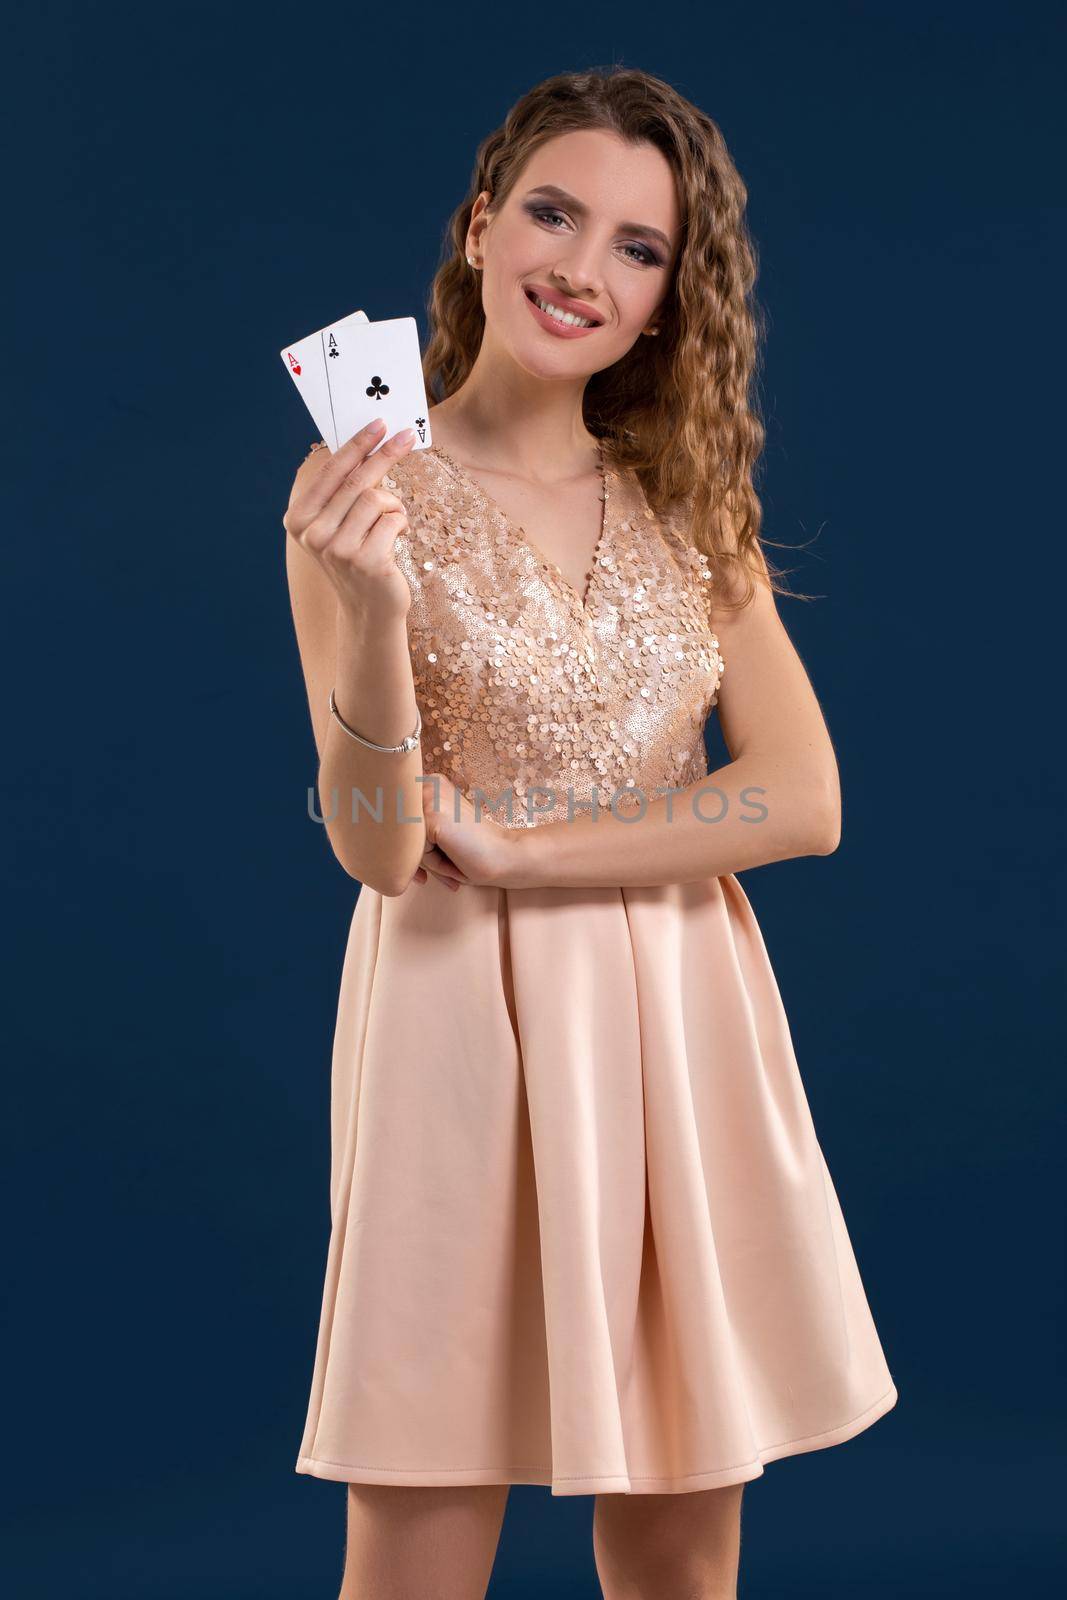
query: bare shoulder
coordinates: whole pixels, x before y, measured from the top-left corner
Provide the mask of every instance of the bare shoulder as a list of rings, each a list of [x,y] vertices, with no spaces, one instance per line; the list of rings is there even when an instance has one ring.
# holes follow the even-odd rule
[[[713,615],[717,627],[730,634],[746,633],[761,627],[781,625],[768,563],[760,539],[748,540],[742,553],[738,515],[729,503],[723,501],[717,510],[717,543],[725,558],[720,564],[713,593],[732,602],[726,606],[713,604]]]

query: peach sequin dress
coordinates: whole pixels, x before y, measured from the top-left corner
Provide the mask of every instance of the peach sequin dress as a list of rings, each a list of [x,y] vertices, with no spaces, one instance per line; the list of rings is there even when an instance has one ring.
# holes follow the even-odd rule
[[[525,1483],[550,1485],[553,1494],[692,1491],[753,1479],[769,1460],[844,1442],[888,1412],[897,1398],[812,1119],[768,954],[748,900],[733,874],[694,883],[636,888],[447,889],[432,879],[392,898],[361,888],[344,960],[332,1059],[330,1236],[309,1406],[295,1471],[338,1481],[431,1485]],[[506,826],[537,826],[632,787],[650,799],[707,775],[703,730],[725,668],[708,618],[708,568],[671,517],[654,517],[635,476],[601,461],[606,500],[588,591],[581,596],[459,464],[434,447],[408,454],[382,482],[403,496],[410,523],[395,550],[413,597],[408,623],[424,760]]]

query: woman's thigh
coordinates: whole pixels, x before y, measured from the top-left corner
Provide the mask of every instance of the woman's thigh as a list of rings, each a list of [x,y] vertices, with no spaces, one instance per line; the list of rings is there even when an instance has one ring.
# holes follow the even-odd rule
[[[437,1600],[483,1600],[490,1577],[509,1492],[509,1484],[436,1487],[352,1483],[348,1486],[347,1537],[344,1577],[338,1600],[425,1600],[429,1594]]]
[[[744,1483],[708,1490],[674,1494],[601,1494],[596,1497],[593,1526],[595,1561],[605,1600],[652,1600],[669,1594],[677,1600],[735,1600],[739,1565],[741,1505]]]

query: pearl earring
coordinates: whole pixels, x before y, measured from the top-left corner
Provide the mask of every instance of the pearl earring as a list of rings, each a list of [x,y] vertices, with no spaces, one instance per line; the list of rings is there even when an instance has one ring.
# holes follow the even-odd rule
[[[475,267],[475,259],[471,256],[467,256],[466,261],[472,268]]]

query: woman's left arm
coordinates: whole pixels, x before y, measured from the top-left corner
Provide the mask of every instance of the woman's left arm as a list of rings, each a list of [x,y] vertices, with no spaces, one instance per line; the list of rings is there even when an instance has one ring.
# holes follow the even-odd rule
[[[839,843],[841,806],[838,768],[829,733],[809,678],[781,620],[764,566],[750,605],[739,611],[713,611],[713,623],[726,665],[718,695],[720,724],[731,761],[688,787],[653,798],[638,810],[605,809],[597,813],[508,831],[500,884],[509,887],[643,886],[696,881],[803,855],[832,853]]]

